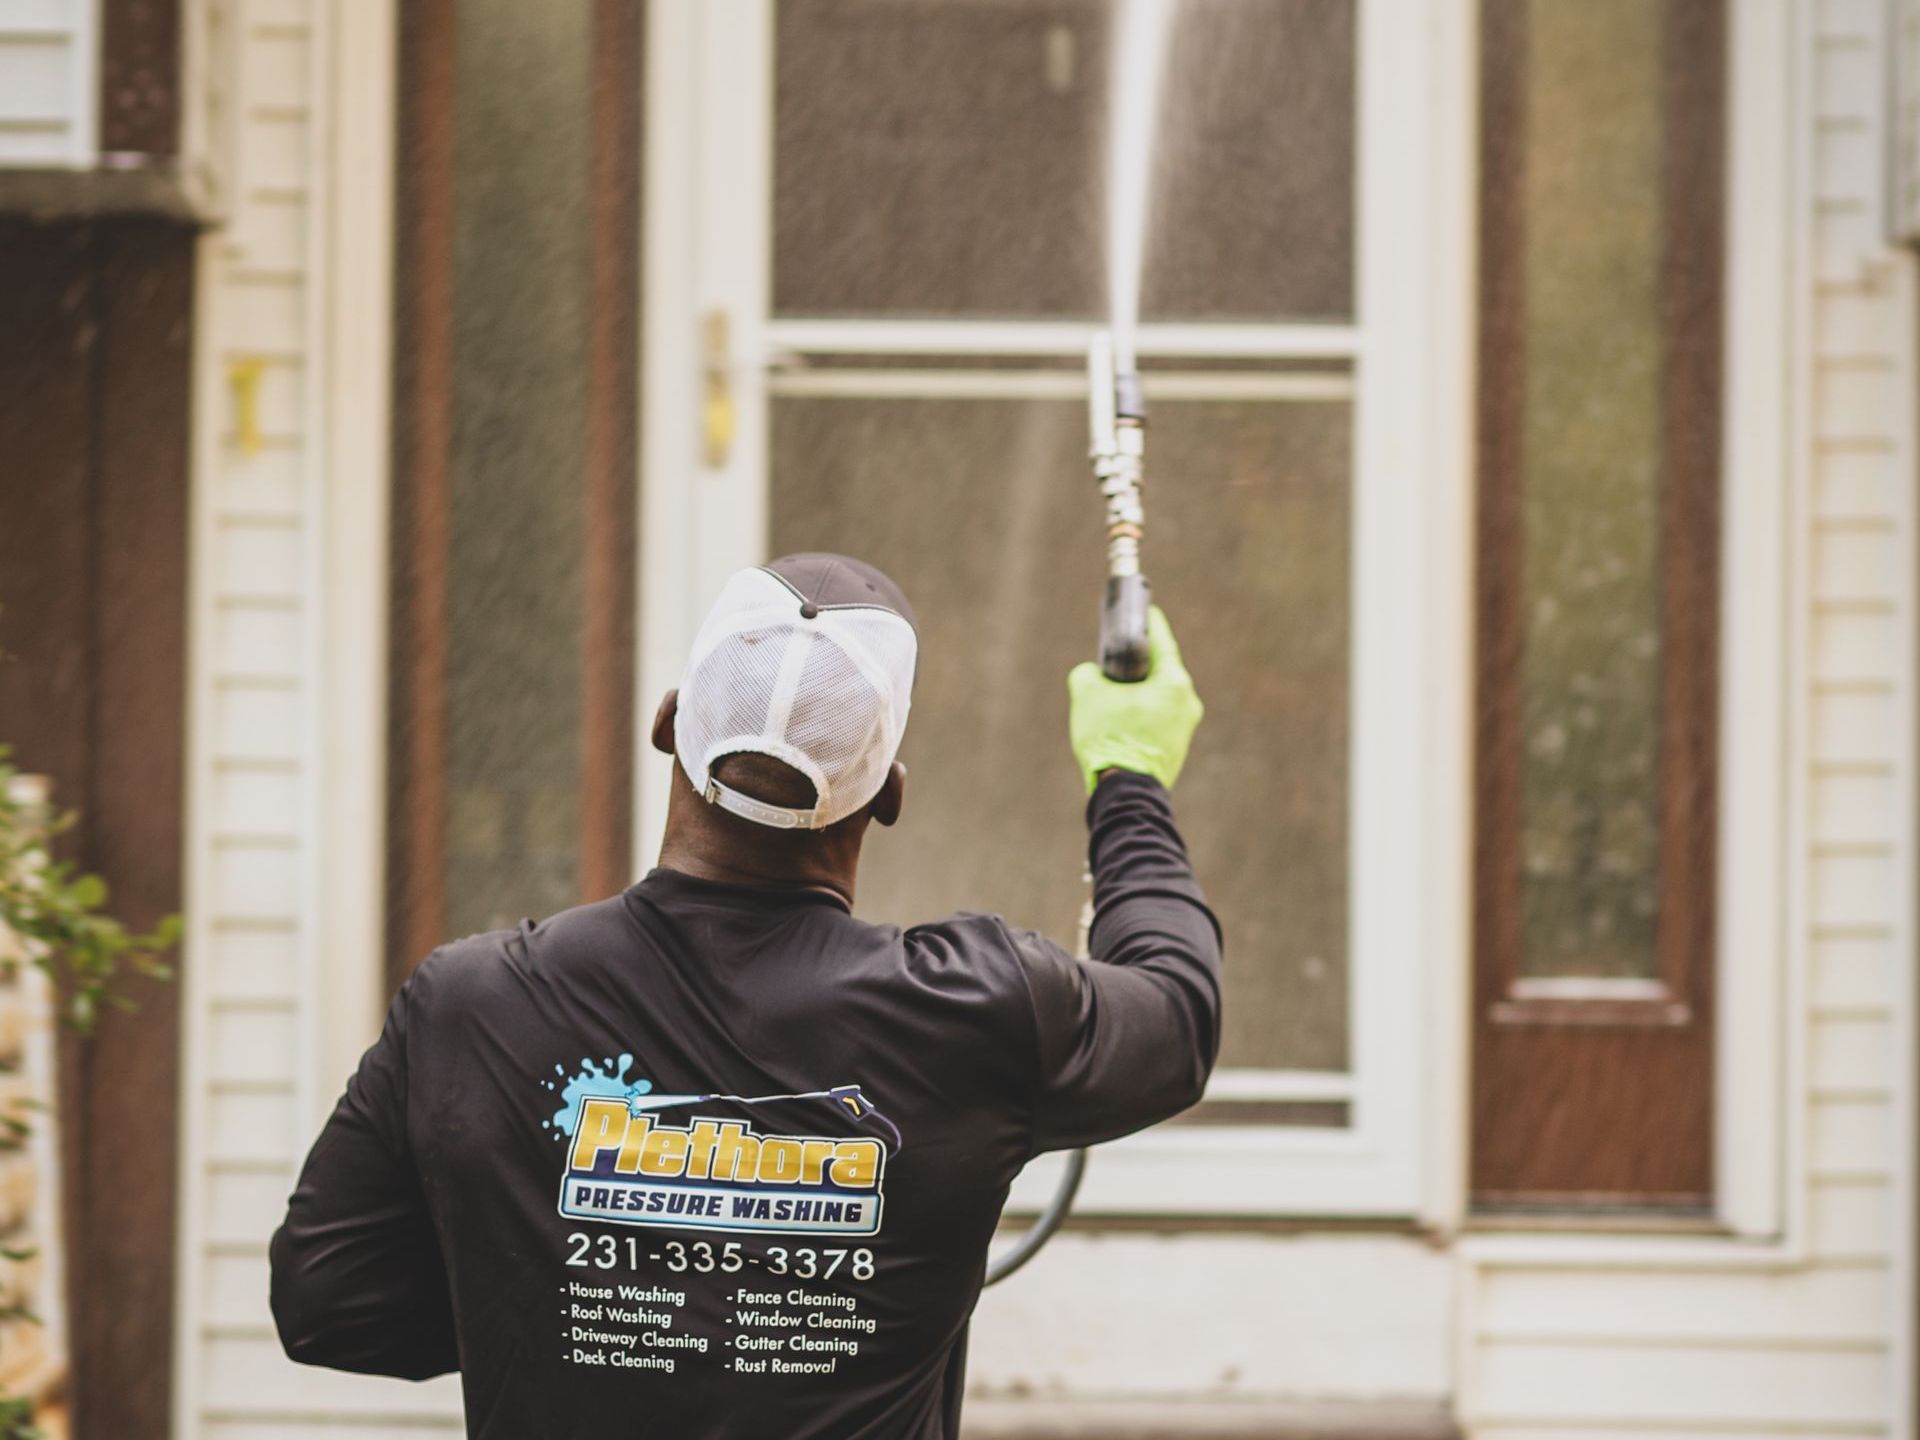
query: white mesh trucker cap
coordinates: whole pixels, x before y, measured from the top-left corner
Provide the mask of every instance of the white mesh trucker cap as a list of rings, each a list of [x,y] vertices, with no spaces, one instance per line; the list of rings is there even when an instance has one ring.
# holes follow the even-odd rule
[[[917,657],[917,639],[910,609],[898,589],[882,572],[845,556],[807,553],[739,571],[728,580],[696,637],[680,687],[674,734],[676,755],[695,788],[706,800],[748,820],[779,828],[824,828],[856,812],[879,792],[897,753],[907,720]],[[741,751],[773,756],[810,778],[817,801],[811,809],[774,805],[732,789],[712,776],[716,761]]]

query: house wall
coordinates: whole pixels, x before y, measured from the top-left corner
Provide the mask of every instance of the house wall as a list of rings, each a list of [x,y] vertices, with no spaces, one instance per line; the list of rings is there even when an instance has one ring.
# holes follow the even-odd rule
[[[1910,1397],[1913,711],[1913,290],[1908,262],[1879,243],[1879,8],[1875,0],[1795,3],[1794,218],[1787,390],[1795,397],[1782,624],[1789,648],[1782,1132],[1778,1235],[1673,1237],[1454,1234],[1445,1215],[1426,1233],[1070,1233],[1015,1283],[984,1300],[972,1352],[977,1392],[1002,1399],[1443,1400],[1453,1395],[1472,1434],[1504,1437],[1731,1434],[1900,1435]],[[459,1433],[457,1392],[305,1371],[282,1360],[266,1310],[266,1248],[304,1147],[372,1020],[365,989],[379,956],[329,942],[338,896],[370,882],[328,869],[343,846],[373,847],[379,819],[341,803],[342,681],[354,678],[342,631],[378,629],[330,572],[340,545],[369,533],[379,508],[377,469],[347,462],[353,366],[343,316],[384,327],[340,216],[368,192],[342,139],[343,27],[363,23],[312,0],[256,0],[240,39],[245,94],[273,94],[241,116],[234,224],[202,249],[190,845],[193,972],[189,975],[177,1436],[309,1440]],[[240,444],[238,398],[257,372],[258,448]]]

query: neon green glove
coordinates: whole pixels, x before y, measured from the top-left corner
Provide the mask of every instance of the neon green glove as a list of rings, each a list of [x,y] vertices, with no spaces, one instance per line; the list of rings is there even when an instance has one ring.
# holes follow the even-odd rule
[[[1095,663],[1083,662],[1069,672],[1071,743],[1091,794],[1102,770],[1122,769],[1150,775],[1171,790],[1185,762],[1192,737],[1204,711],[1165,615],[1156,604],[1149,612],[1150,669],[1145,679],[1130,684],[1109,680]]]

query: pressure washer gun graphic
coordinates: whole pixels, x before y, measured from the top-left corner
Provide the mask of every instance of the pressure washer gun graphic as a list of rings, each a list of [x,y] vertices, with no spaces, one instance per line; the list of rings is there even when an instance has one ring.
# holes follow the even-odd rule
[[[1103,331],[1094,335],[1089,350],[1090,422],[1090,461],[1106,505],[1107,575],[1100,623],[1099,660],[1105,675],[1116,681],[1134,682],[1145,678],[1151,665],[1147,623],[1152,590],[1142,570],[1144,451],[1146,409],[1139,377],[1130,353],[1117,361],[1112,335]]]
[[[880,1131],[887,1139],[894,1155],[903,1149],[903,1139],[897,1126],[868,1101],[859,1085],[843,1085],[816,1091],[750,1096],[713,1093],[695,1094],[655,1094],[638,1086],[630,1087],[626,1093],[629,1115],[636,1116],[703,1103],[722,1102],[745,1106],[782,1102],[821,1101],[831,1105],[844,1116]]]

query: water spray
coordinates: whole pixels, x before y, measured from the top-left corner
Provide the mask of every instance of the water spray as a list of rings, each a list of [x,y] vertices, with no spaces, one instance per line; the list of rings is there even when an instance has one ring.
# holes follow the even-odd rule
[[[1137,375],[1135,347],[1141,275],[1144,263],[1154,133],[1168,28],[1174,0],[1124,0],[1115,7],[1114,61],[1110,80],[1108,220],[1109,248],[1109,314],[1117,372],[1122,375]]]
[[[1136,352],[1139,294],[1144,259],[1153,132],[1172,0],[1125,0],[1120,4],[1111,92],[1109,215],[1110,330],[1095,333],[1088,348],[1090,463],[1105,503],[1107,572],[1099,625],[1099,664],[1110,680],[1131,683],[1146,679],[1151,663],[1148,623],[1152,592],[1142,566],[1144,454],[1146,411]],[[1086,1170],[1086,1150],[1069,1151],[1065,1168],[1052,1199],[1017,1243],[988,1266],[985,1284],[998,1284],[1030,1261],[1058,1231],[1070,1213]],[[1086,960],[1093,909],[1090,893],[1081,910],[1077,955]]]
[[[1144,679],[1150,663],[1146,624],[1152,595],[1141,565],[1144,516],[1141,498],[1146,412],[1136,353],[1139,301],[1145,255],[1154,130],[1173,0],[1125,0],[1118,8],[1110,93],[1109,260],[1110,333],[1095,335],[1089,349],[1091,463],[1107,509],[1107,577],[1100,629],[1099,663],[1110,678],[1127,683]]]

